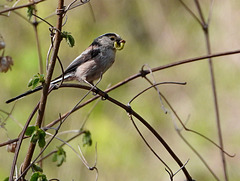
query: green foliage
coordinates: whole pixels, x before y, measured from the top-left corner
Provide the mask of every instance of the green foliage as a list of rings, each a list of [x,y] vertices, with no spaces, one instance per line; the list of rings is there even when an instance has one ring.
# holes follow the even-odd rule
[[[57,147],[57,149],[58,149],[56,153],[54,153],[52,160],[53,162],[57,162],[57,165],[58,167],[62,165],[62,163],[66,161],[66,153],[62,147]]]
[[[70,47],[73,47],[75,45],[75,41],[73,37],[70,32],[63,31],[62,33],[62,37],[65,39],[66,39],[67,42]]]
[[[32,87],[32,89],[36,88],[39,83],[44,83],[45,82],[44,75],[45,74],[39,74],[39,73],[35,75],[34,74],[33,78],[30,79],[28,85],[28,87]]]
[[[9,181],[9,177],[8,177],[3,180],[4,181]]]
[[[37,172],[33,173],[30,179],[30,181],[48,181],[46,175],[41,173],[42,172]]]
[[[92,144],[91,132],[90,131],[86,131],[83,136],[82,141],[83,142],[83,146],[88,145],[86,146],[91,146]]]
[[[43,172],[42,168],[39,166],[35,164],[34,165],[33,163],[32,168],[34,171],[35,172]]]
[[[38,142],[39,147],[42,148],[45,146],[46,142],[45,143],[45,138],[46,134],[44,130],[41,129],[37,126],[29,126],[26,131],[25,134],[25,135],[29,136],[33,136],[31,138],[31,142],[35,144]]]
[[[28,6],[27,9],[27,16],[29,19],[30,20],[33,14],[33,12],[35,9],[35,7],[33,6]]]
[[[31,175],[30,181],[47,181],[47,179],[46,175],[42,173],[43,171],[43,169],[37,165],[35,164],[32,165],[33,172],[32,177]]]
[[[35,130],[35,126],[29,126],[26,130],[25,135],[30,136],[32,135]]]

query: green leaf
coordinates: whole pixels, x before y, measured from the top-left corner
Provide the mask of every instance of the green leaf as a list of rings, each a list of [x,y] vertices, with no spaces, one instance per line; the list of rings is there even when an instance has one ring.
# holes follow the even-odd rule
[[[55,162],[57,161],[57,152],[53,154],[52,161]]]
[[[40,129],[38,129],[37,133],[39,136],[38,144],[40,148],[43,148],[44,147],[46,143],[45,139],[46,133],[45,134],[44,130]]]
[[[41,129],[37,126],[34,127],[34,131],[32,127],[32,125],[29,129],[29,130],[28,134],[33,136],[31,138],[31,140],[30,141],[35,144],[38,142],[39,147],[42,148],[44,147],[46,143],[45,138],[46,134],[44,130]]]
[[[41,180],[39,181],[48,181],[46,175],[42,174],[41,175]]]
[[[40,129],[38,129],[39,136],[40,135],[44,137],[46,136],[46,134],[44,130]]]
[[[45,74],[39,74],[40,82],[43,83],[45,82],[44,75]]]
[[[68,35],[67,38],[67,42],[71,48],[72,47],[75,45],[75,41],[72,35]]]
[[[37,134],[33,134],[31,140],[30,141],[34,144],[36,144],[39,138],[39,135]]]
[[[62,37],[66,39],[66,41],[70,47],[73,47],[75,45],[75,41],[73,37],[70,32],[63,31],[62,33]]]
[[[86,131],[84,135],[83,136],[82,140],[83,144],[83,146],[88,145],[86,146],[91,146],[92,144],[92,140],[90,131]]]
[[[35,89],[39,83],[44,83],[45,79],[44,78],[44,74],[39,74],[39,73],[35,75],[34,74],[33,78],[30,79],[28,83],[28,87],[32,87],[32,89]]]
[[[39,172],[34,172],[36,173],[33,173],[30,179],[30,181],[38,181],[39,176]]]
[[[26,130],[25,135],[27,136],[31,136],[35,130],[37,128],[34,126],[28,126],[28,128]]]
[[[38,143],[39,147],[42,148],[44,147],[46,143],[45,138],[44,138],[40,136]]]
[[[35,89],[40,82],[40,79],[39,78],[35,78],[34,80],[33,78],[32,85],[32,89]]]
[[[58,167],[62,165],[62,163],[66,161],[66,153],[62,147],[57,147],[58,151],[55,153],[54,154],[52,160],[53,162],[57,162],[57,165]]]
[[[64,156],[62,155],[58,155],[57,160],[57,166],[61,166],[64,161]]]
[[[28,83],[28,87],[31,87],[32,85],[32,78],[31,78]]]
[[[9,181],[9,177],[8,177],[3,180],[4,181]]]
[[[28,7],[27,11],[27,15],[29,19],[30,20],[33,14],[33,12],[35,9],[35,7],[33,6],[28,6],[27,9]]]
[[[34,172],[36,173],[33,173],[30,179],[30,181],[48,181],[46,175],[39,172]]]
[[[42,168],[39,166],[35,164],[33,164],[32,167],[35,173],[36,172],[43,172]]]

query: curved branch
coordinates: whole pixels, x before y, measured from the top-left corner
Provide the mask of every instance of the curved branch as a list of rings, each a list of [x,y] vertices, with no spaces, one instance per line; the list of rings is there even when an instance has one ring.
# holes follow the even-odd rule
[[[136,118],[152,133],[163,146],[167,151],[180,167],[184,166],[183,165],[183,164],[176,154],[174,152],[161,136],[159,134],[149,123],[136,112],[130,107],[109,96],[107,93],[97,88],[92,89],[93,88],[87,87],[89,88],[85,87],[86,88],[90,90],[90,88],[94,92],[102,97],[104,97],[104,99],[109,101],[125,110],[128,114],[132,115]],[[83,86],[78,84],[62,84],[62,86],[68,87],[79,88],[83,88]],[[188,181],[192,181],[192,179],[190,175],[185,167],[182,168],[182,169]]]

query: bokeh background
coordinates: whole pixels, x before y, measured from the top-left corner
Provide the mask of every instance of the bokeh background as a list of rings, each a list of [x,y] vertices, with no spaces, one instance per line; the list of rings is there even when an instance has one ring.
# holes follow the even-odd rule
[[[142,0],[91,0],[91,4],[87,4],[74,9],[68,12],[66,24],[62,29],[71,33],[77,44],[71,49],[64,40],[60,48],[59,57],[65,67],[87,47],[95,37],[107,32],[115,32],[122,36],[127,42],[124,50],[117,53],[116,61],[109,71],[104,74],[103,79],[98,86],[102,89],[115,84],[138,72],[144,64],[154,67],[193,57],[206,55],[206,45],[203,32],[199,24],[184,8],[177,0],[150,0],[146,1]],[[82,140],[81,136],[70,143],[76,149],[79,144],[90,165],[95,163],[95,146],[97,142],[97,164],[100,181],[107,180],[170,180],[164,167],[145,145],[137,133],[127,115],[123,110],[107,101],[99,101],[91,113],[85,126],[92,133],[93,147],[82,147]],[[183,121],[187,121],[187,126],[203,134],[218,143],[214,108],[209,69],[207,61],[202,61],[163,70],[154,73],[157,82],[168,81],[188,82],[186,86],[170,85],[159,86],[160,91],[165,95]],[[35,36],[32,25],[16,14],[12,12],[9,17],[0,16],[0,32],[6,44],[5,55],[13,56],[14,64],[11,71],[0,74],[0,109],[9,112],[13,109],[14,104],[6,105],[4,101],[29,89],[27,86],[29,79],[39,71],[39,67]],[[236,180],[240,178],[239,168],[240,158],[239,154],[240,146],[239,122],[240,94],[240,55],[230,55],[213,59],[214,66],[225,150],[231,154],[237,154],[234,158],[226,157],[229,180]],[[180,138],[174,128],[173,121],[177,121],[171,113],[164,115],[158,96],[154,90],[150,90],[133,102],[132,107],[156,129],[180,158],[184,162],[190,159],[186,166],[194,180],[214,180],[214,178],[195,155]],[[240,2],[236,0],[225,1],[219,0],[214,3],[209,29],[212,52],[217,53],[239,49],[240,37],[239,33],[240,23]],[[43,169],[48,178],[57,178],[61,180],[95,180],[95,172],[88,171],[82,162],[68,147],[64,147],[67,153],[67,161],[59,168],[49,158],[44,162]],[[18,101],[12,113],[5,126],[0,128],[0,143],[17,137],[27,119],[40,97],[39,92]],[[60,89],[52,93],[48,100],[45,117],[45,124],[58,118],[59,113],[63,114],[72,108],[86,92],[76,89]],[[223,181],[223,170],[221,164],[220,151],[210,143],[195,134],[183,131],[185,137],[207,162],[219,179]],[[109,95],[125,104],[135,95],[149,85],[144,79],[139,78],[113,91]],[[175,171],[179,169],[177,165],[165,150],[146,128],[138,124],[142,132],[150,144],[165,162]],[[60,131],[79,129],[95,102],[71,115]],[[9,175],[14,154],[7,152],[5,147],[0,147],[0,181]],[[48,26],[44,23],[40,23],[38,27],[43,60],[45,61],[50,42]],[[47,1],[37,5],[37,14],[43,18],[56,11],[57,1]],[[18,162],[18,168],[25,156],[28,145],[28,139],[23,143]],[[206,19],[212,2],[204,0],[200,2]],[[61,143],[56,140],[47,148],[46,153],[56,148]],[[186,4],[197,14],[197,11],[193,1],[187,0]],[[184,175],[180,172],[175,176],[175,180],[185,180]],[[0,5],[12,6],[14,2],[2,0]],[[53,75],[57,76],[61,72],[58,62]],[[26,8],[16,11],[23,16],[27,17]],[[56,16],[46,19],[55,26]],[[74,134],[70,133],[59,136],[63,139],[67,139]],[[0,122],[6,118],[6,114],[0,112]],[[18,5],[27,3],[29,1],[22,1]],[[66,5],[72,1],[65,1]],[[92,98],[91,94],[86,98]]]

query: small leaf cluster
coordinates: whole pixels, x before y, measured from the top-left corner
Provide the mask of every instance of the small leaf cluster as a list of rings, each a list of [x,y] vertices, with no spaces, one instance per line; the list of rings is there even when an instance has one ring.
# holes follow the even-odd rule
[[[31,169],[32,167],[33,172],[32,177],[31,175],[30,181],[48,181],[48,180],[45,174],[43,174],[43,169],[39,166],[35,164],[32,164]],[[9,177],[8,177],[3,180],[4,181],[9,181]]]
[[[62,37],[65,39],[66,39],[67,42],[70,47],[73,47],[75,45],[75,41],[73,37],[70,32],[63,31],[62,33]]]
[[[88,145],[86,146],[91,146],[92,145],[92,141],[91,132],[89,131],[85,131],[85,132],[82,139],[83,145],[83,146]]]
[[[44,147],[46,143],[45,138],[46,134],[44,130],[41,129],[37,126],[29,126],[26,131],[25,133],[26,134],[24,135],[31,136],[31,142],[35,144],[38,143],[39,147],[42,148]]]
[[[53,162],[57,162],[57,165],[58,167],[62,165],[62,163],[66,161],[66,154],[65,150],[61,147],[57,147],[57,149],[58,149],[56,153],[54,153],[52,160]]]
[[[33,172],[32,177],[31,175],[30,181],[48,181],[46,175],[41,172],[43,172],[42,168],[38,166],[35,164],[32,165]]]
[[[40,172],[34,172],[31,177],[30,180],[31,181],[48,181],[46,175]]]
[[[33,14],[34,9],[35,11],[35,6],[28,6],[27,9],[27,15],[29,19],[30,20]]]
[[[28,85],[28,87],[32,87],[32,89],[36,88],[39,83],[44,83],[45,82],[44,75],[45,74],[39,74],[39,73],[35,75],[34,74],[33,78],[30,79]]]

